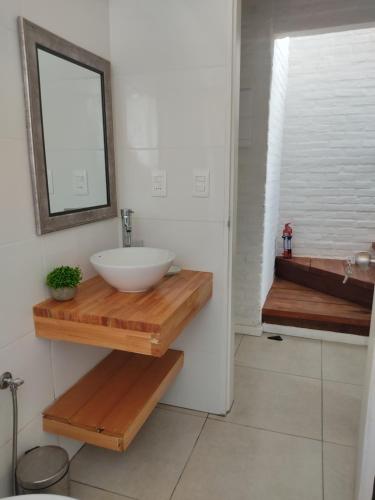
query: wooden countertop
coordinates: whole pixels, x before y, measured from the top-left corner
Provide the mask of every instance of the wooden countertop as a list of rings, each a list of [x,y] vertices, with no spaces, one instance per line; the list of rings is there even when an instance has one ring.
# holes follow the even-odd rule
[[[60,302],[50,299],[34,306],[34,318],[37,336],[52,339],[106,347],[160,357],[167,351],[168,347],[186,325],[206,303],[212,295],[212,273],[187,270],[183,270],[178,274],[164,278],[150,290],[140,293],[121,293],[109,285],[100,277],[95,277],[81,284],[74,299],[66,302]]]

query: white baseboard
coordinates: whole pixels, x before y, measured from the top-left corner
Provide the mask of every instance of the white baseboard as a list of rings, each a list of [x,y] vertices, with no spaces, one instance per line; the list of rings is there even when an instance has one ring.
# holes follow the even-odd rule
[[[263,332],[266,333],[301,337],[311,339],[321,340],[334,342],[338,342],[356,345],[368,345],[368,337],[343,333],[303,328],[281,325],[263,323]]]
[[[263,332],[262,325],[252,326],[251,325],[235,324],[235,328],[234,329],[235,333],[242,334],[246,335],[261,336]]]

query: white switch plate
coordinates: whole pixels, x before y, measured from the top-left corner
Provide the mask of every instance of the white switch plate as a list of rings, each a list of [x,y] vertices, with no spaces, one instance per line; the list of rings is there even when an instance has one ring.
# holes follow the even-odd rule
[[[193,197],[209,197],[210,174],[209,169],[193,169],[193,191],[192,193]]]
[[[86,169],[82,169],[80,170],[74,170],[73,173],[73,193],[76,195],[88,195],[88,182],[87,171]]]
[[[166,197],[167,195],[167,177],[166,170],[162,169],[152,169],[152,196],[155,197]]]

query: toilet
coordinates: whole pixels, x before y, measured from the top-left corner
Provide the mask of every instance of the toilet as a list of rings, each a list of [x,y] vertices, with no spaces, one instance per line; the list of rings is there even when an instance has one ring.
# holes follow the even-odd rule
[[[16,497],[15,496],[9,497],[7,497],[2,500],[9,500],[12,498],[18,498],[23,499],[21,498],[27,499],[27,498],[35,500],[74,500],[73,497],[69,497],[57,495],[43,494],[30,494],[25,495],[21,495]]]

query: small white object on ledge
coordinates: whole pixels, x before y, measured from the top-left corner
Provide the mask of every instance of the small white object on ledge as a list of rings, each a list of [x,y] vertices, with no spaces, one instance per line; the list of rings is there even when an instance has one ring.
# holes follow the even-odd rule
[[[166,276],[172,276],[181,272],[182,268],[180,266],[176,265],[172,265],[169,269],[167,273],[166,272]]]

